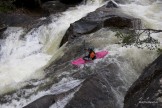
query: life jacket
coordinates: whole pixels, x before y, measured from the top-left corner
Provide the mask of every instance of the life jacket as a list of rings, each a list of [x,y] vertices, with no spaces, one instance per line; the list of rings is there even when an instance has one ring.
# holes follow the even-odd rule
[[[96,55],[94,51],[91,51],[89,55],[89,56],[92,60],[96,58]]]

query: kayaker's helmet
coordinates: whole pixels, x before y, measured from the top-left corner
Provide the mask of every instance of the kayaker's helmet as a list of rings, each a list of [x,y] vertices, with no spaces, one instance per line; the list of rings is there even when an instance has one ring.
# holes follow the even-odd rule
[[[92,51],[94,49],[92,48],[88,48],[88,51]]]

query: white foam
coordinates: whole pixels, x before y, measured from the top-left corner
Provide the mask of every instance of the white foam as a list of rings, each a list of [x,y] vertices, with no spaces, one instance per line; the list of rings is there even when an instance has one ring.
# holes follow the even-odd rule
[[[24,31],[23,28],[9,28],[6,32],[7,39],[6,39],[4,45],[3,43],[1,51],[0,72],[0,79],[3,83],[0,84],[0,94],[10,91],[14,89],[19,88],[24,81],[29,80],[33,78],[41,78],[45,75],[41,69],[41,68],[47,64],[51,58],[56,58],[62,56],[63,51],[58,50],[59,48],[60,42],[63,36],[70,25],[72,23],[86,15],[88,13],[95,10],[97,8],[101,5],[102,0],[95,0],[92,2],[88,2],[88,4],[86,5],[80,5],[70,9],[62,13],[61,13],[59,17],[51,16],[52,17],[53,17],[52,23],[48,25],[43,25],[38,28],[32,29],[28,34],[24,35]],[[23,34],[24,38],[22,39],[21,40]],[[37,74],[37,71],[41,71],[39,72]]]
[[[78,80],[73,80],[70,78],[71,79],[64,78],[58,83],[53,85],[51,89],[51,93],[53,94],[57,94],[68,91],[72,88],[73,88],[80,85],[82,81]]]
[[[14,108],[20,108],[27,105],[32,102],[46,95],[60,94],[61,93],[66,92],[79,86],[83,81],[81,80],[76,80],[72,78],[66,77],[68,78],[63,78],[61,81],[56,84],[53,85],[49,90],[45,91],[41,91],[34,95],[32,95],[27,99],[22,96],[20,99],[19,95],[18,97],[16,93],[13,95],[14,96],[9,98],[13,98],[12,101],[5,104],[0,104],[0,107],[3,108],[9,108],[7,107]],[[64,106],[69,100],[73,95],[73,93],[75,93],[75,89],[74,92],[71,93],[66,97],[64,99],[60,100],[57,100],[59,101],[55,104],[54,105],[54,106],[57,105],[57,107],[60,102],[63,103],[60,105],[63,105],[64,102]],[[32,92],[37,90],[37,88],[32,88],[34,89],[28,89],[23,92],[25,93],[24,96],[27,96],[31,94],[29,93],[33,93]],[[18,100],[15,99],[17,98]]]

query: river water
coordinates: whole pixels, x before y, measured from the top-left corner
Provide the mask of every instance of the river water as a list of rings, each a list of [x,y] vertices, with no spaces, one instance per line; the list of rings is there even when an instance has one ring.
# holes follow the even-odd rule
[[[25,92],[24,96],[20,97],[17,95],[21,92],[20,88],[30,83],[32,79],[36,79],[39,81],[33,83],[33,85],[37,85],[42,83],[41,79],[43,79],[45,75],[44,68],[57,58],[61,57],[64,53],[63,48],[59,48],[59,45],[63,36],[70,25],[72,23],[78,20],[99,7],[106,3],[101,0],[90,0],[84,5],[79,5],[75,7],[71,8],[64,12],[60,13],[59,17],[54,16],[56,15],[51,15],[52,19],[51,23],[47,25],[43,25],[38,28],[33,29],[26,34],[24,28],[10,27],[4,32],[7,37],[1,44],[0,55],[0,82],[0,94],[2,94],[16,90],[17,92],[9,97],[5,97],[5,99],[11,100],[0,105],[1,108],[19,108],[24,106],[36,99],[47,94],[55,94],[66,91],[79,85],[83,80],[77,80],[70,77],[66,77],[62,79],[59,83],[55,84],[47,91],[43,90],[35,95],[31,94],[37,89],[35,88],[28,90],[24,90]],[[118,40],[115,36],[114,32],[101,29],[95,33],[88,36],[95,36],[96,38],[92,40],[89,40],[96,49],[97,50],[108,50],[110,54],[104,59],[106,63],[106,60],[112,61],[117,63],[121,69],[124,75],[121,79],[126,82],[128,87],[135,81],[144,68],[146,66],[154,60],[158,56],[156,50],[148,50],[147,48],[141,49],[132,46],[127,48],[117,44]],[[161,29],[162,27],[162,0],[126,0],[131,2],[128,4],[118,4],[122,11],[127,14],[137,18],[141,19],[144,28]],[[64,106],[73,95],[74,93],[70,94],[64,99],[51,106],[51,108],[63,108]],[[161,46],[162,38],[162,33],[151,34],[153,37],[159,40]],[[124,64],[117,59],[120,57],[124,58]],[[60,72],[65,75],[70,73],[68,72]],[[121,95],[119,99],[123,100],[123,95]],[[19,38],[24,34],[24,38]],[[122,105],[122,101],[118,101]],[[30,95],[28,99],[25,98]],[[101,37],[97,37],[98,34]]]

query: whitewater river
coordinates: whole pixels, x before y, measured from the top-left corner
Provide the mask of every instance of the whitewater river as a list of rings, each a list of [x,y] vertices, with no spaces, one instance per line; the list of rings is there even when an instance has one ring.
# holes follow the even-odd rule
[[[10,100],[10,101],[0,104],[0,108],[20,108],[26,105],[36,99],[42,96],[49,94],[57,94],[66,91],[79,85],[83,80],[77,80],[70,77],[66,77],[56,84],[53,85],[49,90],[38,92],[36,95],[32,94],[36,89],[36,88],[24,90],[25,92],[23,96],[19,97],[20,88],[30,83],[33,83],[35,85],[41,84],[45,74],[43,70],[48,65],[57,58],[58,58],[65,54],[63,53],[64,47],[60,48],[59,49],[59,45],[63,36],[70,25],[72,23],[78,20],[106,3],[101,0],[90,0],[84,5],[79,5],[75,7],[71,8],[64,12],[60,14],[58,18],[51,14],[52,20],[51,24],[41,26],[38,28],[34,29],[27,33],[26,34],[24,28],[8,27],[4,34],[8,37],[1,43],[0,56],[0,94],[3,94],[12,91],[16,90],[18,92],[10,96],[3,98]],[[127,48],[117,44],[118,40],[115,36],[114,32],[102,29],[92,35],[101,35],[93,39],[92,43],[96,48],[97,51],[102,49],[109,50],[110,54],[105,58],[105,62],[107,60],[115,62],[120,66],[124,73],[122,73],[126,76],[120,79],[124,80],[129,86],[138,76],[144,67],[150,63],[158,56],[156,51],[151,51],[145,48],[143,49],[139,49],[135,47],[129,47]],[[126,0],[131,2],[128,4],[118,4],[122,11],[127,14],[142,20],[143,27],[147,28],[158,29],[162,29],[162,0]],[[51,106],[51,108],[63,108],[64,106],[73,95],[72,93],[62,100]],[[158,33],[151,35],[155,38],[159,40],[161,46],[162,38],[162,33]],[[126,62],[118,62],[118,57],[124,58]],[[34,83],[31,80],[31,79],[35,79],[40,80]],[[65,75],[70,73],[67,72],[60,72]],[[123,101],[123,97],[122,95],[118,97]],[[24,38],[19,38],[24,34]],[[122,105],[122,101],[118,101]],[[128,69],[130,73],[127,73]],[[125,77],[130,77],[126,79]],[[29,96],[29,98],[25,97]]]

